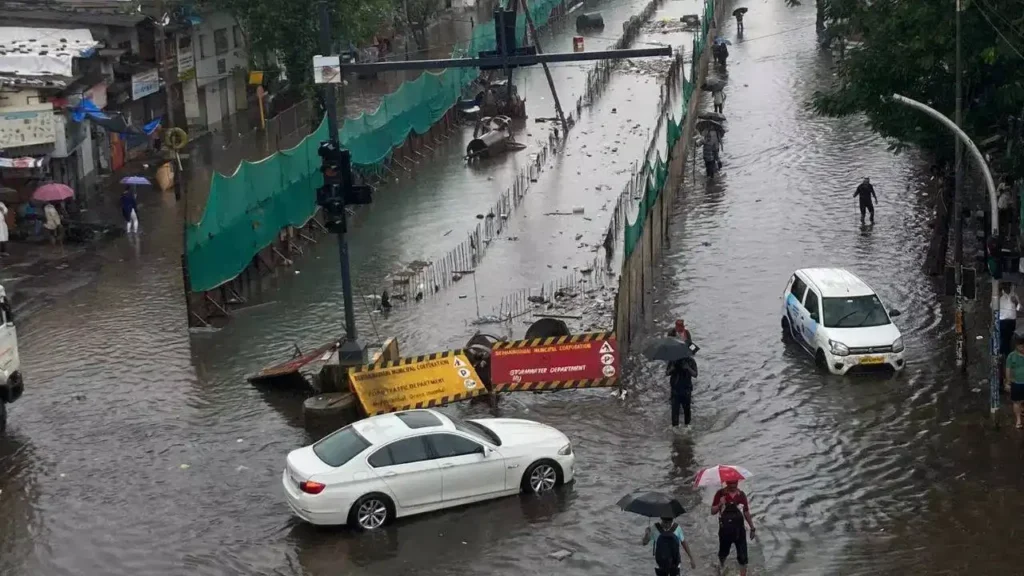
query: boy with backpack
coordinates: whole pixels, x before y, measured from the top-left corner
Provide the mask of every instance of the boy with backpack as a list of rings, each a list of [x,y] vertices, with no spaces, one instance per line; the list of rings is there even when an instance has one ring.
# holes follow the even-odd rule
[[[734,544],[736,548],[737,558],[740,569],[740,576],[746,576],[748,559],[747,550],[747,538],[745,522],[750,525],[750,535],[751,539],[755,538],[755,530],[747,498],[744,492],[738,488],[738,481],[726,482],[725,487],[717,491],[713,499],[711,513],[719,516],[719,549],[720,571]]]
[[[685,552],[690,561],[691,568],[696,570],[696,565],[684,536],[682,529],[672,518],[661,518],[654,526],[653,532],[650,526],[646,529],[642,541],[642,545],[648,545],[653,539],[653,552],[655,560],[655,576],[680,576],[681,557],[680,548]]]

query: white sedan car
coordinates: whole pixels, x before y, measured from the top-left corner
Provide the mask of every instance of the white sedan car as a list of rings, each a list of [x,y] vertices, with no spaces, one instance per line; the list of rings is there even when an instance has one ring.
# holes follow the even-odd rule
[[[462,421],[432,410],[413,410],[375,416],[346,426],[314,444],[290,452],[281,478],[289,505],[297,516],[315,525],[349,525],[365,530],[377,529],[395,518],[526,492],[544,493],[573,480],[575,457],[569,438],[549,425],[518,419],[493,418]]]

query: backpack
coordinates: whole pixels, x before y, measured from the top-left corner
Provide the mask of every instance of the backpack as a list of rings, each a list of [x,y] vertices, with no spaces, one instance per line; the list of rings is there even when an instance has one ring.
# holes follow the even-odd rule
[[[737,503],[726,503],[723,507],[720,517],[721,524],[726,527],[736,529],[742,529],[744,525],[744,516]]]
[[[655,542],[654,549],[654,554],[657,567],[661,570],[671,571],[679,567],[681,563],[680,543],[675,534],[677,526],[674,522],[667,530],[662,528],[660,524],[654,524],[658,531]]]

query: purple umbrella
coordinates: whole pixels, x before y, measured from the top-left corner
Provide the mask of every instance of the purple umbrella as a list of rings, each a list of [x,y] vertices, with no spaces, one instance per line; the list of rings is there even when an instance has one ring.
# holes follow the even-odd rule
[[[121,179],[120,183],[124,185],[129,185],[136,186],[140,185],[147,186],[151,186],[152,184],[148,179],[143,176],[128,176]]]
[[[57,202],[65,200],[74,196],[74,191],[67,185],[59,183],[50,183],[39,187],[33,193],[32,198],[37,201],[44,202]]]

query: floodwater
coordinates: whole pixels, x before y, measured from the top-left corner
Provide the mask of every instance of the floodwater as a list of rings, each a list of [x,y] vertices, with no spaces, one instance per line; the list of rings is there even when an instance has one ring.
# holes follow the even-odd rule
[[[637,543],[646,521],[620,513],[613,504],[624,492],[645,487],[679,494],[690,511],[681,519],[703,574],[713,574],[716,543],[706,495],[687,487],[699,465],[740,463],[758,474],[747,486],[761,537],[750,549],[753,572],[785,575],[1016,573],[1024,555],[1014,543],[1021,514],[1022,467],[1019,437],[984,427],[983,397],[952,375],[949,311],[936,303],[935,287],[920,271],[930,216],[928,199],[918,192],[919,158],[895,157],[856,120],[815,119],[803,104],[828,76],[828,59],[814,48],[813,5],[790,9],[772,1],[752,10],[742,42],[729,25],[722,32],[733,41],[725,112],[729,117],[721,177],[708,186],[699,175],[680,200],[651,335],[659,333],[673,318],[684,315],[702,349],[693,429],[683,434],[669,431],[665,384],[656,366],[640,366],[624,402],[603,391],[509,396],[502,414],[550,422],[571,435],[578,449],[578,482],[547,499],[512,498],[399,522],[377,535],[314,529],[291,519],[278,483],[286,451],[312,440],[301,426],[300,397],[254,390],[243,377],[271,359],[287,356],[293,341],[308,347],[341,331],[335,244],[324,240],[278,280],[264,305],[240,314],[222,331],[188,336],[180,291],[178,218],[171,200],[143,203],[143,236],[81,257],[88,282],[57,270],[57,286],[17,286],[15,294],[32,304],[19,325],[28,390],[11,409],[8,436],[0,440],[0,575],[257,574],[293,575],[362,574],[617,574],[650,572],[650,551]],[[910,365],[899,378],[835,378],[817,374],[808,358],[780,342],[780,293],[792,269],[819,264],[843,265],[860,273],[901,316]],[[621,74],[597,104],[618,107],[620,121],[586,111],[568,146],[510,221],[521,239],[485,257],[478,284],[483,308],[508,291],[581,263],[590,250],[551,236],[568,223],[542,224],[545,206],[575,204],[597,173],[615,172],[607,156],[582,162],[583,133],[604,123],[621,138],[632,123],[654,121],[622,114],[645,106],[636,76]],[[459,198],[457,186],[471,171],[449,168],[406,182],[359,219],[351,239],[358,293],[373,292],[380,280],[363,276],[383,264],[446,252],[445,230],[466,231],[507,184],[497,169],[490,190]],[[371,323],[365,306],[358,306],[363,341],[395,333],[407,353],[427,352],[461,344],[474,329],[464,323],[474,312],[471,288],[455,289]],[[851,192],[864,174],[876,183],[880,199],[875,227],[860,228]],[[599,197],[586,212],[594,221],[580,233],[599,234],[608,221]],[[646,135],[634,147],[614,156],[622,164],[639,157]],[[574,555],[560,563],[547,555],[564,547]],[[466,405],[450,410],[475,415]]]

